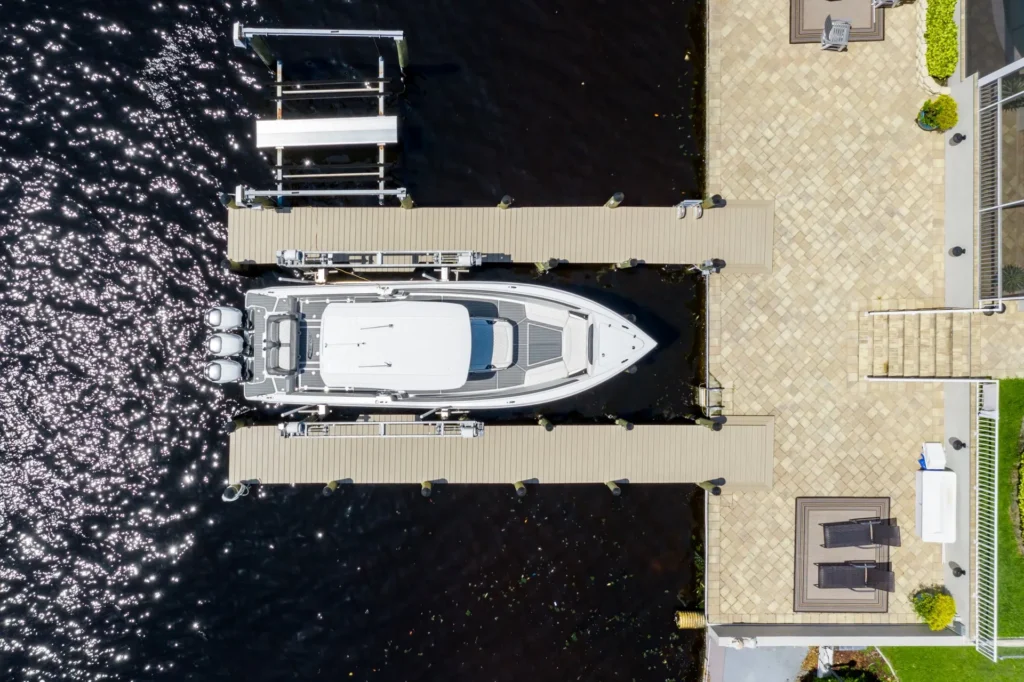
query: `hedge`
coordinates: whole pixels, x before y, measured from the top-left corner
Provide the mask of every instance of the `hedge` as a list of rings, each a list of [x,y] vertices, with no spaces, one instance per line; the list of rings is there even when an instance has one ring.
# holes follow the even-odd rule
[[[935,79],[944,80],[954,73],[959,55],[957,27],[953,19],[957,0],[929,0],[927,8],[925,37],[927,46],[926,59],[929,74]]]

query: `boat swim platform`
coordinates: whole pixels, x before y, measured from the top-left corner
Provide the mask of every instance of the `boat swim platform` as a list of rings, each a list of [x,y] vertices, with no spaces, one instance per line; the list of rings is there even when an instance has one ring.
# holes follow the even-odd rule
[[[262,484],[324,484],[331,481],[354,484],[419,484],[425,481],[446,484],[512,484],[519,481],[544,484],[580,484],[614,482],[635,484],[694,483],[724,477],[730,490],[769,490],[773,481],[774,416],[730,416],[718,433],[697,425],[637,425],[630,431],[616,425],[561,425],[549,432],[539,425],[486,425],[482,436],[474,438],[445,437],[427,438],[380,437],[372,438],[283,438],[276,426],[249,426],[230,433],[228,473],[231,484],[256,479]]]
[[[691,207],[684,218],[678,218],[676,207],[514,207],[504,210],[493,207],[416,208],[366,207],[298,207],[285,211],[238,208],[228,210],[228,258],[234,261],[273,265],[278,250],[327,251],[411,251],[464,250],[484,253],[484,262],[537,263],[551,259],[578,264],[611,264],[634,258],[650,264],[698,264],[712,258],[725,260],[727,273],[767,274],[772,271],[774,216],[774,201],[731,201],[724,207],[705,210],[702,218],[697,220]]]

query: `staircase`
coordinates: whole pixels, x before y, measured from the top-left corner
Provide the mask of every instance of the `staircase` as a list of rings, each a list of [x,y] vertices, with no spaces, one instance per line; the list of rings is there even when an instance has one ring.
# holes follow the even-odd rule
[[[928,314],[861,315],[859,319],[858,342],[858,375],[860,379],[867,377],[912,378],[947,378],[971,376],[971,315],[959,313]]]

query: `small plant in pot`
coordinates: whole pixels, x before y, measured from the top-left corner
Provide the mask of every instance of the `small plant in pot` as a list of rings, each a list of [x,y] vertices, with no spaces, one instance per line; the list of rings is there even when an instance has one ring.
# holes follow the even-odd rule
[[[958,120],[957,103],[953,98],[947,95],[940,95],[933,100],[926,101],[919,112],[917,119],[918,126],[925,130],[932,131],[946,131],[955,126]]]
[[[933,586],[920,589],[910,597],[915,611],[922,621],[927,624],[930,630],[937,631],[947,628],[952,622],[956,613],[956,606],[953,597],[941,586]]]

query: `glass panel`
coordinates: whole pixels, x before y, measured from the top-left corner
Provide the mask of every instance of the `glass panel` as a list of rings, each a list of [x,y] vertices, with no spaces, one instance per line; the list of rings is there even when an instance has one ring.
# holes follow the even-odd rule
[[[1002,219],[1002,287],[1004,296],[1011,296],[1024,294],[1024,205],[1010,208],[1001,209]]]
[[[1024,69],[1001,77],[1001,98],[1005,100],[1012,97],[1016,94],[1024,92]]]
[[[1016,98],[1003,104],[1000,131],[1001,199],[1000,203],[1007,203],[1024,199],[1024,99]]]
[[[965,3],[966,23],[966,74],[975,73],[984,76],[1014,62],[1024,54],[1024,36],[1021,31],[1024,26],[1024,7],[1019,0],[971,0]]]

